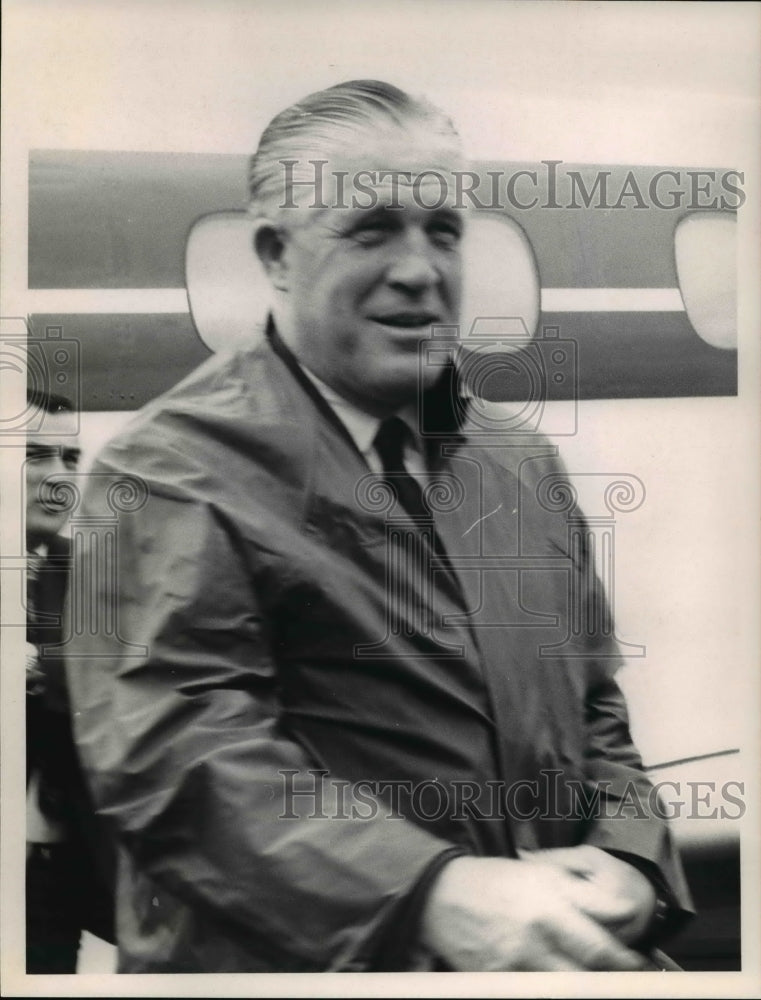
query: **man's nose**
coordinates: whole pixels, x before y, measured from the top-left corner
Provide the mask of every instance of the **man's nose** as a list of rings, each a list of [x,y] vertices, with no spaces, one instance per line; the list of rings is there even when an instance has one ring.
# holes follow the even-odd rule
[[[417,231],[407,233],[397,246],[398,254],[387,273],[388,283],[395,287],[418,293],[438,283],[439,273],[433,261],[433,251],[425,234]]]

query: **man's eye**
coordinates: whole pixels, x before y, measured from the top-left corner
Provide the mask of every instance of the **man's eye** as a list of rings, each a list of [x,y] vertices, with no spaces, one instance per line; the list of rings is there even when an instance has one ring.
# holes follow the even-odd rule
[[[60,457],[61,461],[65,468],[72,471],[78,468],[81,453],[79,449],[69,448],[61,448],[57,446],[48,448],[29,448],[26,455],[27,463],[38,464],[49,462]]]
[[[48,448],[28,448],[26,454],[26,459],[28,463],[37,463],[49,460],[49,459],[57,454],[57,450]]]
[[[461,233],[459,228],[455,224],[438,223],[429,227],[429,234],[432,241],[438,246],[446,248],[454,248],[458,246],[461,240]]]
[[[388,227],[381,224],[373,224],[364,226],[354,231],[353,236],[354,240],[362,245],[371,246],[380,244],[386,237],[388,233]]]

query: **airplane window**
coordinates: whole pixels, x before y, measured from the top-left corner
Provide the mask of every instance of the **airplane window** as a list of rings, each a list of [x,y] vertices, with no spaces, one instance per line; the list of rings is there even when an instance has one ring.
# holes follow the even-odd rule
[[[269,286],[252,246],[253,220],[245,211],[228,211],[202,216],[191,228],[186,247],[185,276],[192,317],[199,336],[212,351],[253,343],[262,333],[270,302]]]
[[[732,349],[737,348],[737,303],[736,219],[732,213],[698,212],[687,216],[678,223],[675,233],[675,249],[678,280],[687,315],[694,329],[703,340],[714,347]]]
[[[481,215],[469,219],[463,249],[465,266],[463,303],[461,328],[463,335],[490,336],[506,338],[517,337],[525,339],[533,335],[538,325],[540,306],[539,274],[533,250],[524,232],[512,219],[502,216]],[[501,351],[507,349],[503,341]]]

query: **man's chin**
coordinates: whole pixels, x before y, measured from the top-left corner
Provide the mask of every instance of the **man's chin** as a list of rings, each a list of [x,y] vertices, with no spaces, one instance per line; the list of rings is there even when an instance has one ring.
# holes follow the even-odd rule
[[[359,374],[353,381],[344,379],[340,385],[333,381],[333,388],[361,409],[380,417],[385,416],[411,404],[416,404],[423,393],[432,388],[442,375],[442,368],[421,365],[417,353],[407,357],[396,357],[392,362],[389,358],[382,370],[376,369],[374,378],[368,379]],[[323,380],[331,384],[327,377]]]
[[[427,370],[421,371],[417,365],[412,372],[407,371],[400,373],[399,377],[388,381],[384,386],[379,388],[379,396],[382,395],[383,401],[390,410],[395,411],[401,408],[418,402],[422,394],[432,388],[438,380],[440,373]]]

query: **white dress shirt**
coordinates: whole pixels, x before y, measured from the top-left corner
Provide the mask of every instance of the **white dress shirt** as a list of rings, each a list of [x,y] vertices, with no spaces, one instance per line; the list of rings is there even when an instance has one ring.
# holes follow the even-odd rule
[[[363,411],[340,395],[302,365],[302,369],[329,405],[348,432],[371,470],[377,474],[383,471],[382,462],[374,445],[374,441],[382,420]],[[428,475],[421,441],[417,431],[417,412],[414,404],[410,404],[399,411],[396,415],[406,423],[410,430],[410,435],[405,439],[403,459],[406,470],[415,477]]]

